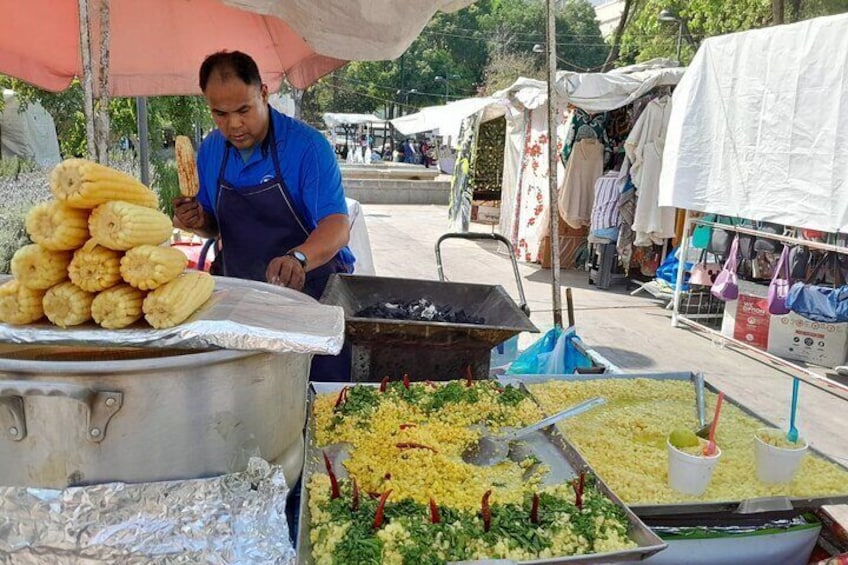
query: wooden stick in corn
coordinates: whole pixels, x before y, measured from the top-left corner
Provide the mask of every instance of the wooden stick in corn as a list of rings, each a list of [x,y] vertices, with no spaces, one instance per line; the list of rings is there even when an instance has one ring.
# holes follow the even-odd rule
[[[103,204],[94,209],[89,218],[89,229],[92,238],[99,244],[111,249],[122,251],[141,245],[158,245],[169,239],[173,228],[171,219],[160,211],[120,201],[112,201]]]
[[[175,153],[179,186],[182,196],[189,197],[195,197],[199,191],[199,176],[193,147],[189,137],[182,135],[177,135],[175,141]]]
[[[42,303],[45,291],[27,288],[17,280],[13,279],[0,286],[0,322],[16,325],[22,325],[32,323],[42,318],[44,314]]]
[[[91,319],[91,307],[95,294],[81,289],[68,280],[49,289],[45,294],[42,302],[45,316],[54,324],[63,328],[81,324]]]
[[[206,272],[198,271],[190,271],[150,292],[144,300],[143,307],[145,318],[150,325],[157,329],[173,327],[185,321],[209,299],[214,289],[214,278]]]
[[[98,293],[92,303],[91,310],[94,321],[104,328],[111,329],[118,329],[127,327],[143,317],[142,305],[146,293],[127,284],[120,284]]]
[[[89,211],[70,207],[57,200],[51,200],[34,206],[26,215],[25,224],[27,232],[33,241],[50,250],[71,250],[79,248],[89,238],[88,223]]]
[[[11,261],[11,273],[22,285],[32,289],[45,290],[68,278],[68,267],[72,257],[72,253],[68,251],[51,251],[37,244],[29,244],[17,250]]]
[[[152,290],[174,279],[184,272],[189,260],[184,253],[172,247],[165,247],[149,245],[142,245],[128,250],[120,262],[120,274],[124,281],[141,290]]]
[[[156,209],[159,205],[157,194],[132,176],[109,167],[83,159],[67,159],[52,169],[50,177],[50,188],[55,197],[69,206],[76,208],[92,209],[108,201],[118,200]]]
[[[71,281],[80,288],[88,292],[99,292],[109,288],[121,282],[120,265],[122,253],[99,245],[95,240],[91,239],[82,247],[75,252],[68,268],[68,273]]]

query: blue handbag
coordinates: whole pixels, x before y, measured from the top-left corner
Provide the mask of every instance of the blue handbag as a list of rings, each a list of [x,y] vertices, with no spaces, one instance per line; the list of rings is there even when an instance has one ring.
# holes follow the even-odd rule
[[[809,284],[809,281],[815,277],[827,260],[827,255],[815,269],[808,282],[796,283],[792,286],[786,300],[786,306],[792,311],[809,320],[826,323],[837,323],[848,322],[848,286],[827,286],[819,284]],[[835,255],[832,256],[835,271],[834,276],[838,279],[841,275],[837,259]]]

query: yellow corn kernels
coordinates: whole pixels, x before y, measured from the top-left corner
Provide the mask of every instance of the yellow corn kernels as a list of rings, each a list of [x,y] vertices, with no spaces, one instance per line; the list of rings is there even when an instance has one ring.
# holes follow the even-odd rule
[[[103,165],[82,159],[68,159],[56,166],[51,172],[50,185],[53,195],[59,200],[74,208],[92,209],[108,201],[123,201],[150,208],[158,208],[158,197],[154,192],[130,175]]]
[[[17,325],[29,324],[38,320],[44,316],[42,301],[45,291],[27,288],[18,281],[13,279],[0,286],[0,322]]]
[[[34,206],[27,214],[25,224],[27,232],[33,241],[50,250],[72,250],[82,246],[89,237],[88,226],[88,210],[72,208],[56,200],[51,200]]]
[[[91,319],[91,304],[96,294],[84,291],[69,281],[65,281],[51,288],[45,294],[43,300],[44,313],[53,324],[62,327],[67,327],[81,324]]]
[[[92,303],[91,310],[94,321],[104,328],[111,329],[119,329],[131,325],[143,316],[142,306],[145,293],[127,284],[120,284],[98,293]]]
[[[171,220],[168,216],[156,210],[120,201],[112,201],[103,204],[94,209],[89,219],[89,230],[93,239],[99,244],[111,249],[123,251],[144,244],[158,245],[169,239],[173,228]]]
[[[71,253],[67,251],[51,251],[37,244],[29,244],[17,250],[11,261],[11,273],[22,285],[32,289],[45,290],[68,278],[67,269],[72,257]]]
[[[178,135],[175,140],[175,152],[179,186],[181,194],[186,197],[195,197],[199,191],[199,179],[194,150],[190,139],[186,136]]]
[[[78,287],[88,292],[100,292],[121,282],[120,265],[122,253],[102,246],[92,239],[75,252],[68,268],[69,279]]]
[[[188,263],[187,257],[179,250],[172,247],[164,247],[149,245],[143,245],[128,250],[121,260],[120,267],[121,275],[124,281],[141,290],[152,290],[174,279],[184,271]]]
[[[214,280],[212,276],[202,271],[189,271],[149,293],[143,304],[143,309],[147,322],[155,328],[167,328],[175,326],[183,322],[188,318],[210,298],[214,289]]]

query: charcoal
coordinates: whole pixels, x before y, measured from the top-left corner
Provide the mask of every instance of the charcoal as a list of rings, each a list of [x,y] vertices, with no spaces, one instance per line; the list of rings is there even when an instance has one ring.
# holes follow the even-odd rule
[[[355,313],[356,318],[370,318],[415,321],[423,321],[448,323],[485,325],[484,318],[466,313],[465,310],[454,311],[451,305],[437,305],[427,299],[423,298],[406,302],[400,301],[392,301],[375,304],[367,307]]]

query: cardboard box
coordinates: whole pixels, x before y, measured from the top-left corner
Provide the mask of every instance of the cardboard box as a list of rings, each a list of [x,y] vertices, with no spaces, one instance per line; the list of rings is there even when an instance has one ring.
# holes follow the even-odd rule
[[[722,327],[722,334],[784,358],[828,367],[832,367],[843,364],[848,353],[848,324],[829,324],[810,321],[794,313],[783,316],[773,316],[768,313],[767,297],[768,287],[744,281],[739,281],[740,295],[738,300],[726,302]]]
[[[497,224],[500,220],[500,207],[499,202],[493,201],[473,201],[472,204],[471,217],[471,221],[489,224]]]

